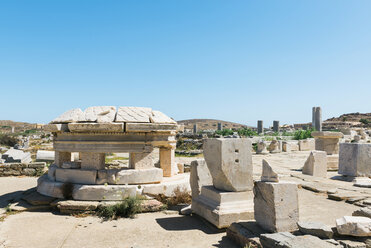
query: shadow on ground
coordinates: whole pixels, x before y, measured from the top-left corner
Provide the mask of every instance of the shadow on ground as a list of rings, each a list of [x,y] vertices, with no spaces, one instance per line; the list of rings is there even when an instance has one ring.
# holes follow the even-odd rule
[[[197,229],[202,231],[207,234],[213,234],[218,233],[225,232],[225,229],[219,229],[215,227],[211,224],[205,220],[202,219],[196,215],[191,215],[193,216],[182,216],[176,217],[160,218],[156,219],[156,222],[164,229],[170,231],[184,231]]]

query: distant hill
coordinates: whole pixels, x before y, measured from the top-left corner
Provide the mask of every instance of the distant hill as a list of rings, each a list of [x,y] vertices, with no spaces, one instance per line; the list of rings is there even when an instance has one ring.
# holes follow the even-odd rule
[[[194,124],[198,124],[197,125],[198,130],[217,130],[218,124],[218,123],[222,123],[222,129],[234,129],[247,128],[251,128],[253,127],[242,124],[220,120],[210,119],[189,119],[187,120],[180,120],[176,122],[179,124],[183,124],[185,129],[193,129]]]
[[[326,127],[334,127],[338,128],[345,127],[371,127],[371,113],[362,113],[356,112],[358,113],[352,113],[344,114],[338,117],[333,117],[328,119],[324,121],[323,126]]]
[[[17,122],[9,120],[0,120],[0,132],[6,133],[10,133],[12,131],[12,127],[14,127],[14,132],[23,132],[27,130],[38,129],[40,128],[40,125],[38,124],[29,123],[25,122]]]

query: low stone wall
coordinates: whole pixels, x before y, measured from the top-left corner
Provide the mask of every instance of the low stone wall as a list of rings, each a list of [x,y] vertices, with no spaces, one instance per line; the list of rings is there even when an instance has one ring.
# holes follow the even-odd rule
[[[40,176],[41,173],[45,171],[47,167],[45,162],[37,162],[33,163],[27,163],[29,164],[21,163],[6,163],[0,164],[0,177],[15,176],[22,176],[20,175],[29,176]]]

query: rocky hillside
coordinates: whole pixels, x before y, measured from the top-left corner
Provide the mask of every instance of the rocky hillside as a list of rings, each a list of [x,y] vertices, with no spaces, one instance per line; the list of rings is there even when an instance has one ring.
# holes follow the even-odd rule
[[[189,119],[187,120],[181,120],[176,122],[179,124],[183,124],[185,129],[193,129],[194,124],[198,124],[197,125],[198,130],[217,130],[218,124],[218,123],[222,123],[222,129],[233,129],[248,128],[252,128],[249,126],[237,123],[219,120],[211,119]]]
[[[356,112],[358,113],[352,113],[344,114],[338,117],[329,118],[324,122],[324,126],[328,126],[347,127],[371,127],[371,113],[362,113]]]

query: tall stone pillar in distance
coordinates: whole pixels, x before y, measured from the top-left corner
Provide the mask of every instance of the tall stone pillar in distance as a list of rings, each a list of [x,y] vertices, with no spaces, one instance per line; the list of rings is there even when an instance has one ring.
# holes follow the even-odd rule
[[[222,123],[219,122],[217,126],[217,130],[220,131],[222,130]]]
[[[322,131],[322,114],[321,107],[313,107],[312,110],[312,127],[317,131]]]
[[[275,132],[279,132],[280,131],[279,128],[279,121],[273,121],[273,131]]]
[[[197,130],[198,132],[197,128],[197,124],[194,124],[193,127],[193,133],[196,134],[197,134]]]
[[[263,125],[263,121],[262,120],[258,120],[257,122],[257,126],[258,134],[260,134],[264,133]]]

